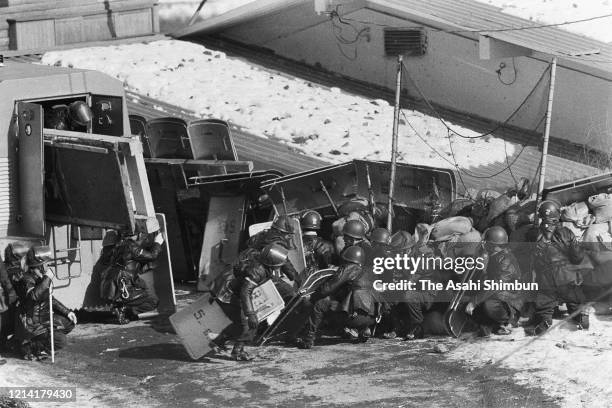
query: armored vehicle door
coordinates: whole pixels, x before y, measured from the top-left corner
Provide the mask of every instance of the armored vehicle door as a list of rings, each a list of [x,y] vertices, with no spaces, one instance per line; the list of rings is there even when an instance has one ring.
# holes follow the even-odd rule
[[[45,197],[43,193],[44,177],[43,146],[43,110],[41,105],[32,103],[18,102],[16,107],[19,137],[19,178],[20,222],[23,233],[27,235],[44,236],[45,232]]]

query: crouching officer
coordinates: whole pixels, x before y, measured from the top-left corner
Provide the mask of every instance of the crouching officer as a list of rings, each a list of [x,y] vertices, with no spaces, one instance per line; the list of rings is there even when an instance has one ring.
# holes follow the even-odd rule
[[[472,315],[474,319],[480,326],[480,336],[485,337],[490,336],[491,332],[498,335],[506,335],[511,333],[507,325],[518,320],[519,314],[523,303],[521,294],[515,290],[501,290],[497,291],[487,290],[476,294],[466,307],[466,313]],[[508,235],[502,227],[495,226],[486,230],[484,234],[484,247],[489,256],[484,279],[505,283],[513,283],[521,280],[521,274],[518,262],[507,246],[508,242]]]
[[[322,217],[317,211],[309,211],[302,215],[300,222],[303,233],[303,238],[304,252],[306,263],[306,270],[304,275],[302,281],[315,271],[328,268],[332,264],[333,248],[332,243],[318,236],[318,232],[321,228]]]
[[[287,301],[293,297],[295,293],[291,285],[283,279],[282,266],[288,262],[288,251],[282,246],[275,244],[269,244],[257,256],[252,258],[242,270],[235,270],[235,274],[225,287],[224,293],[217,296],[220,305],[224,311],[234,323],[214,341],[215,345],[223,349],[225,341],[232,337],[237,337],[231,354],[232,358],[238,361],[247,361],[251,359],[244,349],[245,345],[253,341],[259,324],[252,300],[252,294],[255,288],[271,279],[282,298]]]
[[[15,336],[18,341],[24,359],[31,360],[35,358],[43,358],[50,350],[50,313],[49,292],[52,285],[53,272],[47,267],[52,258],[52,253],[50,248],[46,246],[32,248],[28,251],[22,277],[16,285],[17,293],[20,299]],[[52,298],[54,338],[54,346],[56,350],[64,347],[68,341],[66,335],[72,331],[77,322],[76,315],[55,298]]]
[[[324,318],[328,317],[340,327],[352,328],[358,330],[360,341],[366,341],[369,336],[369,327],[376,323],[376,310],[370,278],[364,271],[362,267],[365,261],[365,252],[360,246],[349,246],[341,254],[342,263],[336,274],[323,284],[311,299],[314,304],[308,321],[306,325],[305,333],[298,341],[298,348],[309,349],[313,347],[317,332]]]
[[[119,324],[127,324],[131,320],[138,320],[138,314],[154,310],[158,306],[159,300],[149,289],[146,283],[139,275],[154,268],[154,263],[162,252],[163,236],[159,231],[151,242],[147,237],[138,241],[138,235],[125,237],[115,246],[112,257],[114,266],[102,284],[115,289],[104,297],[114,302],[112,310]],[[109,286],[108,279],[113,280]]]
[[[532,231],[527,238],[529,242],[535,242],[535,250],[533,256],[533,261],[538,287],[535,303],[535,315],[525,329],[527,335],[538,335],[543,333],[551,327],[553,313],[559,302],[565,302],[569,313],[574,315],[573,319],[577,324],[578,328],[586,330],[589,328],[589,315],[583,311],[583,305],[586,300],[581,286],[582,278],[578,265],[582,262],[585,254],[572,231],[560,225],[560,207],[553,201],[544,201],[538,210],[541,221],[539,228]]]
[[[275,244],[282,247],[288,251],[295,248],[295,244],[293,240],[293,229],[289,217],[285,216],[278,216],[273,222],[270,229],[259,232],[250,238],[247,242],[248,248],[239,254],[239,263],[246,261],[251,257],[257,255],[256,251],[262,251],[267,246],[271,244]],[[298,274],[291,262],[285,262],[282,267],[282,272],[292,281],[298,278]]]

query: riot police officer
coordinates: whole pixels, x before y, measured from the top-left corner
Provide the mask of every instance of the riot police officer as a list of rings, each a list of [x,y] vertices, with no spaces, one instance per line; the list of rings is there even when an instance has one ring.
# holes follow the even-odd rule
[[[303,214],[300,220],[301,227],[303,232],[303,238],[304,252],[306,263],[306,267],[305,276],[302,277],[302,281],[315,271],[327,268],[332,264],[333,248],[332,243],[318,236],[318,232],[321,228],[322,216],[317,212],[312,210]]]
[[[75,327],[77,320],[76,315],[54,297],[51,306],[49,300],[49,291],[52,284],[53,272],[47,267],[52,258],[50,247],[31,247],[26,256],[26,264],[22,275],[15,288],[20,299],[15,336],[18,341],[24,359],[31,360],[35,357],[39,358],[49,351],[50,345],[50,325],[54,324],[54,349],[60,349],[66,345],[67,341],[66,335]],[[53,307],[53,323],[50,322],[49,307]]]
[[[155,267],[154,263],[162,252],[163,237],[161,232],[157,232],[152,242],[147,235],[139,240],[137,235],[123,237],[114,247],[112,257],[113,268],[102,281],[102,285],[110,289],[108,294],[101,293],[103,297],[113,301],[112,310],[119,324],[127,324],[131,320],[138,320],[138,314],[154,310],[158,306],[159,300],[151,291],[144,280],[139,275]]]
[[[291,285],[284,280],[282,269],[283,265],[288,262],[288,253],[285,248],[277,244],[269,244],[255,257],[251,259],[246,267],[239,271],[235,271],[235,277],[229,282],[230,296],[227,302],[221,302],[220,305],[234,324],[223,333],[215,341],[216,345],[223,347],[223,343],[228,339],[236,336],[239,332],[231,354],[233,359],[240,361],[247,361],[251,359],[244,349],[245,345],[254,339],[259,323],[253,304],[252,295],[255,288],[271,279],[282,298],[287,302],[295,293]]]
[[[304,333],[298,340],[298,348],[309,349],[313,347],[317,332],[324,318],[328,318],[339,327],[346,327],[358,330],[360,340],[365,341],[369,335],[369,327],[376,323],[376,307],[371,284],[368,274],[364,272],[362,267],[365,261],[365,252],[360,246],[349,246],[341,253],[342,263],[336,274],[324,283],[312,297],[313,306]]]
[[[506,327],[510,321],[517,321],[523,303],[521,293],[515,290],[502,290],[496,291],[488,290],[477,293],[466,307],[466,313],[472,315],[474,319],[480,326],[480,335],[487,338],[492,331],[498,335],[506,335],[511,333],[510,329]],[[489,256],[486,268],[486,279],[498,282],[511,283],[521,280],[521,274],[518,262],[507,246],[508,242],[508,236],[504,228],[496,225],[486,230],[484,234],[484,248]]]
[[[541,221],[539,228],[531,231],[527,238],[531,242],[535,242],[533,261],[538,289],[535,304],[535,315],[526,329],[526,333],[538,335],[543,333],[551,327],[553,313],[559,302],[565,302],[569,313],[573,315],[578,329],[589,329],[589,320],[588,315],[582,308],[586,300],[581,286],[582,280],[580,269],[576,266],[582,263],[585,254],[573,232],[567,228],[560,225],[560,206],[554,201],[543,201],[538,210]]]

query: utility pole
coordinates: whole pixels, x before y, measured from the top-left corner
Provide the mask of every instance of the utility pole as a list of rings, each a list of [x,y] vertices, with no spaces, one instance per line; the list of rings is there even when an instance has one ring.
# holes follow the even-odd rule
[[[202,0],[194,13],[188,23],[187,26],[191,26],[196,20],[198,16],[200,11],[204,5],[204,3],[208,0]]]
[[[543,199],[542,198],[545,180],[546,165],[550,132],[552,108],[554,93],[557,62],[557,58],[556,56],[552,58],[551,67],[549,90],[544,137],[542,152],[542,157],[540,175],[538,187],[538,191],[536,201],[536,210]]]
[[[398,58],[395,101],[394,114],[391,159],[391,171],[389,189],[387,229],[392,233],[393,205],[393,199],[395,186],[396,164],[397,156],[398,134],[400,111],[400,102],[401,88],[402,74],[403,56],[399,53]]]

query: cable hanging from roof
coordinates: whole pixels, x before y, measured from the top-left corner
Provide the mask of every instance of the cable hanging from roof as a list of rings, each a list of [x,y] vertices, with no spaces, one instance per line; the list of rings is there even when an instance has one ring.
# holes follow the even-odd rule
[[[402,63],[402,67],[406,75],[426,104],[446,128],[461,138],[472,139],[482,138],[490,135],[509,124],[510,120],[516,115],[532,96],[541,83],[550,68],[549,64],[542,73],[535,85],[515,110],[509,115],[507,119],[500,123],[492,129],[482,134],[475,136],[471,136],[463,135],[452,129],[446,122],[441,115],[425,95],[409,73],[405,63]]]
[[[498,32],[519,31],[544,28],[556,27],[591,21],[601,19],[612,17],[612,13],[608,14],[573,20],[557,23],[539,24],[524,26],[509,26],[498,28],[480,28],[458,29],[450,30],[435,28],[431,28],[432,31],[447,33],[485,33]],[[341,5],[337,5],[334,10],[324,13],[337,16],[341,21],[345,22],[349,21],[366,25],[372,25],[381,27],[396,28],[401,28],[400,26],[384,24],[350,18],[345,16],[341,16],[339,12]]]

